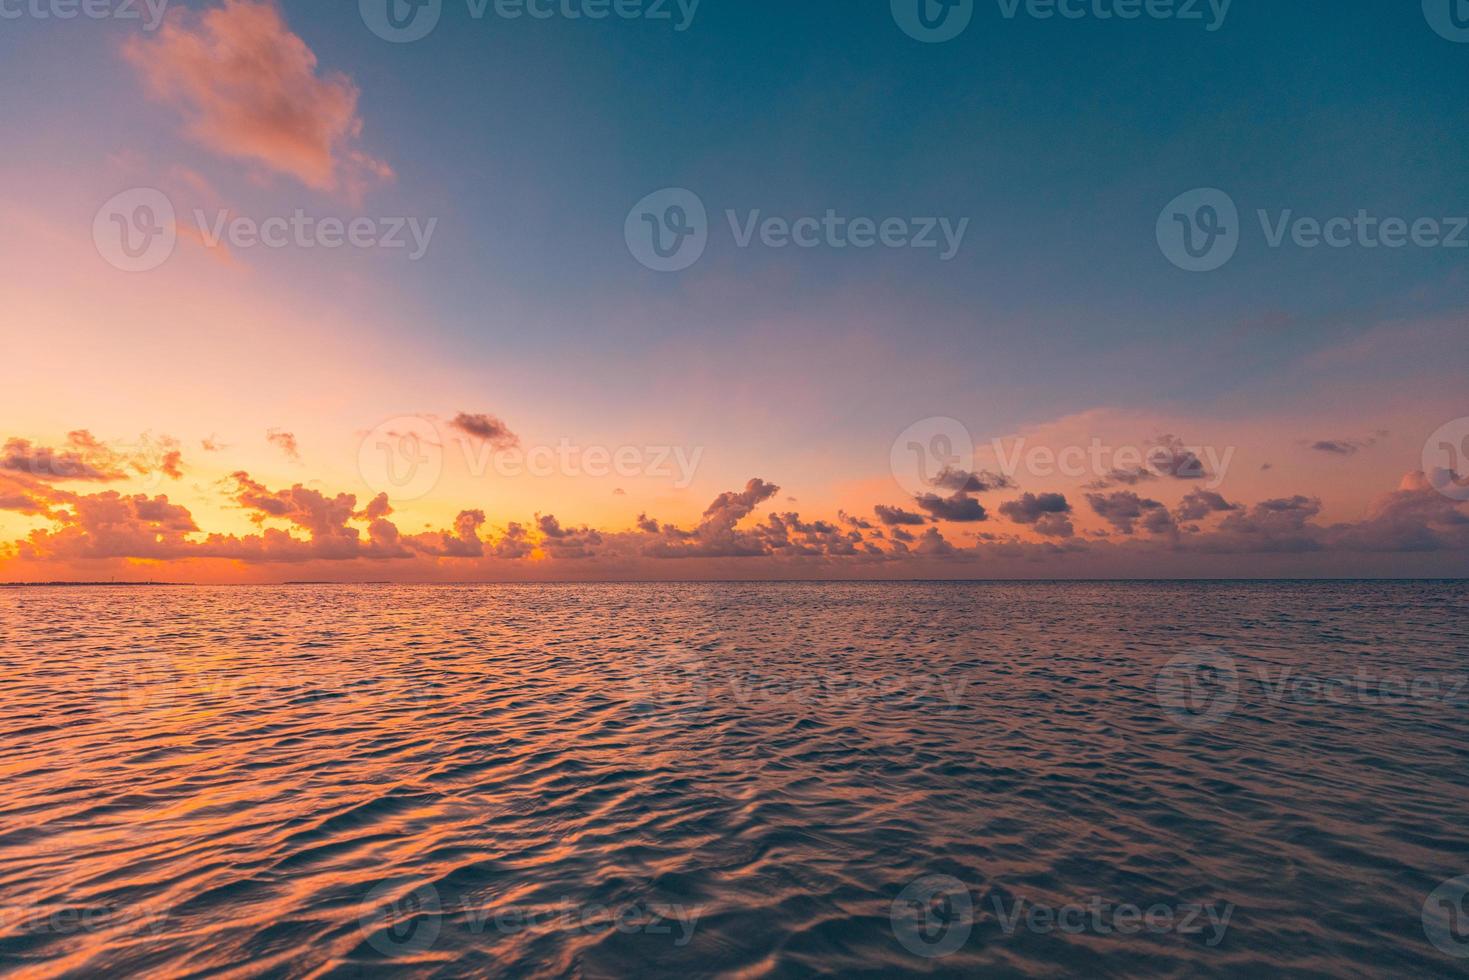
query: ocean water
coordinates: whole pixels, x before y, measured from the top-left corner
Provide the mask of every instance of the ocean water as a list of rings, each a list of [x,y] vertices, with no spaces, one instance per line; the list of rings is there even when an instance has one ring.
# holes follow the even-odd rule
[[[0,589],[0,971],[20,976],[772,976],[920,974],[1005,977],[1464,976],[1469,966],[1469,584],[1412,583],[798,584]]]

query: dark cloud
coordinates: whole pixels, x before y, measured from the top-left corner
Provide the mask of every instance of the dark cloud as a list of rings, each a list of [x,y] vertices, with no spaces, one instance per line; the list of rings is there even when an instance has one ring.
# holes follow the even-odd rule
[[[1190,491],[1181,501],[1175,511],[1177,518],[1182,521],[1194,521],[1201,520],[1214,513],[1231,512],[1241,510],[1239,506],[1228,502],[1220,494],[1199,488]]]
[[[757,506],[779,493],[779,487],[757,478],[749,480],[744,490],[722,493],[708,506],[698,527],[690,532],[681,532],[667,525],[660,529],[660,538],[646,545],[645,553],[651,557],[674,558],[699,557],[738,557],[763,555],[768,552],[760,533],[738,530],[736,525],[752,513]]]
[[[1161,476],[1169,476],[1181,480],[1193,480],[1205,478],[1208,474],[1204,464],[1192,450],[1184,446],[1182,440],[1170,434],[1159,436],[1146,455],[1148,469]]]
[[[937,520],[962,523],[981,522],[987,520],[988,514],[982,505],[963,491],[959,491],[946,498],[928,494],[915,498],[915,502],[919,508]]]
[[[937,488],[953,492],[972,493],[981,493],[993,490],[1014,488],[1015,484],[1009,477],[985,471],[971,472],[946,466],[931,483]]]
[[[1037,495],[1025,492],[1019,499],[1001,504],[999,509],[1001,514],[1017,524],[1033,526],[1038,533],[1046,537],[1071,538],[1075,532],[1069,516],[1073,508],[1063,494],[1055,493],[1044,493]]]
[[[6,441],[0,453],[0,470],[22,474],[38,480],[61,482],[73,481],[108,482],[126,479],[128,475],[115,455],[107,451],[85,429],[69,433],[69,448],[61,450],[35,445],[26,439],[12,438]]]
[[[1131,491],[1121,491],[1106,495],[1091,493],[1087,494],[1087,499],[1094,512],[1105,520],[1118,532],[1125,535],[1133,535],[1137,524],[1141,523],[1144,529],[1155,534],[1164,533],[1175,529],[1171,515],[1163,504],[1155,500],[1141,498]]]
[[[566,528],[552,515],[536,515],[536,526],[542,537],[540,545],[549,557],[561,559],[589,558],[596,554],[598,547],[604,542],[601,533],[585,526],[578,528]]]
[[[1084,489],[1091,490],[1104,490],[1118,485],[1135,486],[1140,483],[1158,479],[1157,475],[1145,469],[1118,469],[1114,468],[1103,477],[1095,481],[1084,485]]]
[[[460,412],[449,423],[450,427],[474,438],[487,441],[496,449],[508,449],[519,445],[520,441],[518,436],[511,432],[506,424],[495,416],[482,413],[475,414]]]
[[[906,511],[898,507],[893,507],[879,504],[874,507],[874,513],[882,524],[889,527],[904,525],[914,526],[926,524],[928,519],[919,514]]]

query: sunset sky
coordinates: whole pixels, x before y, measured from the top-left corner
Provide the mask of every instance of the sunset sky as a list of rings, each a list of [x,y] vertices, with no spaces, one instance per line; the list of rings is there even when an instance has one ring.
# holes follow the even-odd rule
[[[1040,20],[979,3],[965,32],[939,44],[908,37],[885,2],[844,5],[714,1],[667,6],[672,18],[473,17],[463,0],[447,0],[431,34],[403,44],[377,37],[356,3],[172,2],[154,30],[146,2],[139,18],[38,16],[28,0],[0,21],[0,77],[7,91],[45,94],[0,101],[0,351],[0,581],[125,580],[174,581],[1326,576],[1459,576],[1469,571],[1469,399],[1469,230],[1468,113],[1469,47],[1436,34],[1417,3],[1233,3],[1218,30],[1175,20]],[[1213,272],[1185,272],[1159,246],[1170,202],[1197,188],[1221,188],[1238,207],[1238,253]],[[683,187],[707,207],[707,248],[687,269],[655,272],[628,243],[645,198]],[[740,242],[742,224],[827,216],[933,227],[936,248]],[[1433,219],[1445,239],[1434,246],[1270,244],[1271,226],[1295,218]],[[153,267],[129,272],[117,235],[167,217],[139,205],[164,200],[173,248]],[[293,229],[279,248],[222,229],[237,218],[389,240],[329,248]]]

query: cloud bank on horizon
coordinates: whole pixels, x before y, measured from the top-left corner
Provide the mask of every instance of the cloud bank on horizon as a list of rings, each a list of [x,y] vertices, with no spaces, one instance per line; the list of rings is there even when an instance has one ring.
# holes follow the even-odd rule
[[[242,470],[231,471],[208,486],[224,506],[240,511],[256,529],[244,534],[209,530],[166,492],[97,489],[97,484],[147,482],[156,490],[182,483],[190,467],[174,439],[155,439],[146,450],[109,446],[86,430],[75,430],[60,447],[11,436],[0,454],[0,509],[28,517],[38,525],[25,536],[0,544],[0,579],[39,581],[117,576],[203,582],[316,578],[408,581],[635,578],[944,578],[1127,575],[1152,566],[1199,576],[1238,574],[1230,559],[1249,558],[1255,575],[1312,566],[1324,574],[1438,574],[1469,561],[1469,503],[1446,494],[1457,474],[1409,472],[1356,522],[1321,522],[1322,500],[1303,494],[1242,503],[1193,484],[1200,476],[1187,469],[1168,473],[1182,490],[1172,505],[1131,490],[1032,493],[1008,477],[945,468],[935,484],[959,488],[946,498],[928,493],[900,504],[874,501],[867,513],[814,518],[771,506],[781,487],[758,477],[713,498],[696,521],[684,526],[642,512],[627,527],[594,527],[539,513],[492,527],[483,507],[464,508],[447,528],[404,532],[387,492],[366,498],[302,485],[271,487]],[[510,441],[517,437],[498,418],[460,413],[451,424],[482,439]]]

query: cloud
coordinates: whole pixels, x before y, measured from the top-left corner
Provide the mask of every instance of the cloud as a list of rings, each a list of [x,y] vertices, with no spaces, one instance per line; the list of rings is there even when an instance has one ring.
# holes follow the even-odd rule
[[[932,482],[935,487],[955,492],[980,493],[998,489],[1011,489],[1016,484],[1009,477],[985,471],[972,472],[946,466]]]
[[[474,438],[487,441],[496,449],[508,449],[519,445],[519,437],[510,431],[504,422],[493,416],[486,414],[473,414],[460,412],[449,423],[451,427]]]
[[[981,522],[987,520],[988,514],[981,504],[961,490],[946,498],[932,494],[928,494],[915,498],[917,506],[937,520],[965,523]]]
[[[89,430],[82,429],[69,432],[65,446],[59,449],[35,444],[24,438],[9,438],[0,449],[0,473],[8,472],[47,482],[113,482],[160,473],[175,479],[182,478],[182,454],[177,448],[177,441],[167,437],[155,438],[146,434],[131,443],[110,445],[96,438]]]
[[[454,530],[413,536],[405,541],[408,548],[423,554],[443,557],[464,558],[479,558],[485,554],[484,542],[479,535],[479,530],[486,522],[486,514],[481,510],[468,510],[460,513],[456,519]]]
[[[1218,493],[1201,489],[1194,489],[1183,498],[1175,510],[1176,517],[1182,521],[1195,521],[1200,520],[1214,513],[1229,512],[1241,510],[1239,506],[1228,502]]]
[[[1185,447],[1181,439],[1171,434],[1165,434],[1157,438],[1147,453],[1147,465],[1156,475],[1169,476],[1181,480],[1193,480],[1205,478],[1208,474],[1204,464],[1192,449]]]
[[[293,433],[278,429],[270,429],[267,433],[267,441],[279,448],[289,459],[295,462],[301,462],[302,458],[297,440]]]
[[[564,528],[554,515],[536,515],[536,526],[542,536],[541,547],[548,556],[557,559],[592,558],[603,541],[601,533],[585,526],[580,528]]]
[[[38,480],[62,482],[71,481],[111,482],[127,478],[128,474],[118,466],[111,454],[102,454],[100,445],[86,430],[80,430],[69,435],[69,448],[61,450],[35,445],[27,439],[9,438],[0,452],[0,470],[27,475]]]
[[[1379,431],[1374,436],[1363,439],[1323,439],[1307,442],[1308,448],[1314,451],[1329,455],[1344,456],[1350,456],[1355,455],[1363,449],[1369,448],[1375,445],[1379,439],[1389,434],[1385,431]]]
[[[1140,483],[1155,480],[1159,477],[1147,469],[1139,468],[1119,469],[1114,467],[1104,476],[1095,481],[1085,484],[1083,489],[1094,490],[1101,490],[1120,485],[1135,486]]]
[[[762,555],[767,551],[759,533],[738,531],[736,525],[759,505],[775,496],[780,488],[757,477],[748,481],[744,490],[723,492],[707,507],[699,524],[692,532],[682,532],[668,525],[659,529],[663,539],[648,545],[644,553],[658,557],[682,557],[705,556],[730,557]]]
[[[1037,533],[1047,537],[1069,538],[1074,535],[1074,527],[1069,517],[1072,507],[1063,494],[1055,493],[1043,493],[1039,495],[1026,493],[1016,500],[1002,503],[999,508],[1000,513],[1015,523],[1034,527]]]
[[[393,178],[391,167],[359,149],[363,123],[358,111],[359,90],[348,76],[340,72],[319,72],[316,54],[287,26],[278,7],[268,0],[225,0],[221,6],[198,12],[175,7],[154,36],[130,38],[122,50],[154,98],[180,110],[191,138],[219,155],[247,160],[292,177],[317,190],[342,193],[356,201],[370,184]]]
[[[1128,490],[1105,495],[1094,493],[1087,494],[1087,499],[1094,512],[1105,520],[1118,532],[1125,535],[1134,535],[1136,525],[1140,522],[1149,533],[1159,534],[1176,530],[1171,516],[1165,506],[1156,500],[1142,498]]]
[[[924,516],[895,507],[879,504],[874,507],[874,513],[883,525],[890,527],[905,525],[913,526],[926,524],[928,520]]]
[[[965,574],[1028,574],[1027,568],[1052,574],[1224,573],[1373,571],[1452,570],[1469,557],[1469,506],[1434,489],[1446,475],[1409,472],[1395,489],[1376,497],[1360,520],[1325,524],[1322,500],[1307,494],[1281,495],[1246,506],[1195,485],[1172,507],[1129,491],[1087,494],[1087,503],[1111,530],[1075,531],[1073,505],[1062,493],[1025,493],[997,505],[1000,514],[1027,533],[1003,526],[952,541],[923,514],[880,505],[874,511],[890,520],[884,527],[840,511],[832,521],[788,511],[757,514],[760,507],[781,498],[778,486],[758,478],[714,498],[694,525],[682,527],[639,513],[634,526],[616,530],[574,525],[548,512],[494,531],[480,508],[462,509],[449,528],[400,533],[388,495],[365,498],[304,485],[272,487],[241,470],[216,485],[225,503],[245,513],[255,531],[231,535],[201,529],[190,509],[162,494],[102,490],[32,473],[28,463],[47,447],[12,438],[0,467],[0,511],[27,516],[35,529],[0,547],[0,568],[25,567],[51,578],[60,566],[85,570],[90,562],[178,561],[233,577],[241,568],[319,562],[363,578],[442,579],[731,576],[910,577],[963,567]],[[124,455],[84,430],[75,430],[61,448],[39,454],[108,472],[102,462],[115,459],[118,478],[182,468],[174,450]],[[941,519],[984,511],[968,492],[919,499],[923,510]],[[655,566],[669,559],[690,559],[689,571],[657,572]],[[1393,556],[1388,564],[1362,564],[1375,555]],[[1234,562],[1230,555],[1285,557]],[[1411,565],[1405,555],[1437,555]],[[105,571],[126,572],[126,564],[112,564]]]

